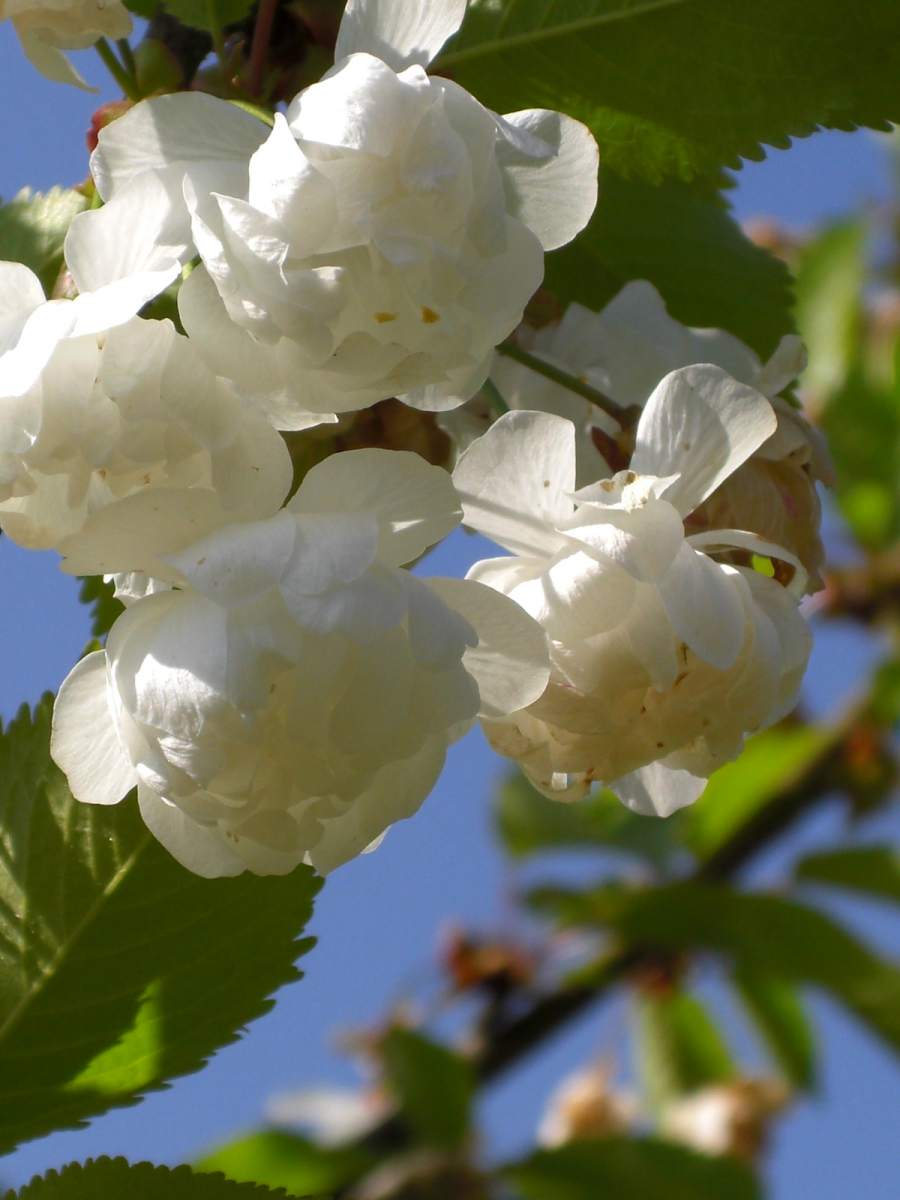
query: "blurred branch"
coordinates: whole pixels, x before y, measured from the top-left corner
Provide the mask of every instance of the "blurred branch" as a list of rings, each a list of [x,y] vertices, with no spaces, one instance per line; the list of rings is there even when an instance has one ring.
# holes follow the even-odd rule
[[[833,569],[827,573],[825,589],[816,608],[817,614],[828,617],[849,617],[868,623],[882,616],[900,613],[900,548],[894,548],[880,554],[873,555],[861,566]]]

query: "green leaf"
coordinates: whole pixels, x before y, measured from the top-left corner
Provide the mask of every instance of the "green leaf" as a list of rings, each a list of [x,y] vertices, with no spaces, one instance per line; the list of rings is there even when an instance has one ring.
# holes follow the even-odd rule
[[[683,991],[674,991],[667,994],[643,993],[637,1000],[638,1035],[637,1048],[645,1088],[655,1108],[661,1107],[668,1099],[709,1084],[734,1078],[734,1070],[731,1057],[718,1029],[703,1004],[695,997]]]
[[[51,698],[44,698],[32,718],[24,708],[0,737],[0,1149],[7,1151],[20,1141],[58,1128],[77,1126],[111,1107],[130,1104],[173,1077],[197,1070],[216,1049],[237,1039],[246,1023],[270,1009],[273,990],[299,976],[293,962],[313,944],[299,939],[320,882],[304,867],[285,877],[262,878],[247,874],[230,879],[205,880],[186,871],[147,833],[132,796],[113,808],[76,803],[48,754]]]
[[[577,1141],[558,1149],[539,1151],[526,1160],[506,1167],[503,1171],[526,1200],[624,1200],[747,1200],[762,1200],[759,1186],[750,1168],[734,1159],[707,1156],[677,1145],[649,1138],[607,1138],[594,1141]]]
[[[804,248],[797,267],[795,287],[797,322],[809,354],[809,362],[803,383],[817,393],[828,392],[841,385],[858,352],[861,327],[863,287],[866,269],[865,252],[867,229],[862,221],[854,220],[835,225],[823,232]]]
[[[127,1196],[129,1200],[263,1200],[287,1196],[284,1191],[273,1191],[265,1187],[227,1181],[221,1176],[195,1175],[187,1165],[172,1169],[143,1162],[131,1165],[123,1158],[105,1158],[70,1164],[59,1171],[52,1170],[34,1179],[19,1191],[6,1193],[4,1200],[117,1200]]]
[[[889,845],[869,845],[811,854],[798,861],[795,867],[795,875],[799,880],[830,885],[884,899],[900,902],[900,855]]]
[[[559,888],[554,899],[566,922],[599,924],[613,929],[628,945],[720,953],[737,966],[824,988],[895,1049],[900,1049],[900,970],[880,959],[872,950],[823,913],[775,895],[738,892],[720,884],[680,883],[652,889],[628,889],[617,886],[602,887],[586,893],[568,892],[563,905]]]
[[[588,123],[598,138],[604,162],[621,173],[656,181],[669,174],[687,179],[748,158],[761,158],[760,143],[786,147],[789,138],[811,133],[820,125],[849,129],[861,124],[882,129],[900,114],[896,83],[900,70],[900,10],[894,0],[869,0],[849,11],[844,0],[673,0],[475,0],[461,34],[440,57],[437,65],[499,113],[533,106],[561,110]]]
[[[164,0],[162,7],[184,25],[210,32],[241,22],[250,12],[254,5],[254,0]],[[125,6],[133,13],[146,19],[151,19],[160,8],[159,0],[125,0]]]
[[[897,368],[892,386],[872,377],[861,359],[853,364],[842,387],[830,396],[822,418],[822,425],[827,436],[835,467],[838,502],[856,537],[871,549],[889,548],[900,534],[900,345],[897,341]]]
[[[595,849],[599,847],[634,854],[658,865],[664,863],[674,851],[672,830],[666,822],[647,820],[629,811],[608,791],[597,792],[574,804],[555,802],[538,793],[517,770],[503,783],[498,792],[496,810],[497,829],[507,851],[514,857],[523,857],[555,847],[584,848]]]
[[[547,286],[567,301],[576,300],[594,310],[602,308],[629,279],[647,279],[660,291],[672,316],[690,326],[725,328],[765,357],[773,351],[780,337],[794,329],[790,276],[784,264],[749,240],[728,212],[714,187],[699,188],[671,180],[659,186],[624,179],[604,165],[598,207],[588,228],[569,246],[547,256]]]
[[[745,966],[734,971],[733,982],[739,995],[773,1057],[783,1071],[786,1078],[794,1087],[805,1090],[816,1086],[816,1054],[815,1039],[806,1010],[794,986],[784,978],[762,972]]]
[[[46,294],[50,294],[56,282],[62,263],[64,237],[74,216],[88,207],[88,202],[82,194],[72,189],[54,187],[45,193],[34,193],[28,188],[24,188],[10,201],[0,206],[0,260],[22,262],[40,278]]]
[[[470,1064],[457,1054],[413,1031],[398,1028],[391,1031],[384,1041],[382,1048],[386,1077],[409,1122],[423,1142],[444,1149],[455,1149],[461,1145],[469,1132],[471,1103],[474,1089],[474,1075]]]
[[[231,1180],[264,1184],[270,1187],[282,1187],[295,1194],[304,1196],[341,1190],[356,1182],[373,1164],[373,1159],[365,1151],[353,1146],[323,1146],[292,1133],[279,1130],[265,1130],[235,1140],[210,1152],[195,1164],[195,1170],[220,1172]]]
[[[716,771],[700,799],[681,814],[682,834],[689,848],[701,859],[705,859],[727,842],[733,834],[776,796],[794,783],[831,744],[837,734],[827,727],[805,726],[783,726],[765,732],[749,740],[739,758]]]
[[[91,606],[91,630],[94,637],[99,638],[108,633],[114,622],[124,610],[124,606],[115,596],[115,588],[112,582],[106,583],[102,576],[81,577],[81,585],[79,591],[79,600],[83,603]]]

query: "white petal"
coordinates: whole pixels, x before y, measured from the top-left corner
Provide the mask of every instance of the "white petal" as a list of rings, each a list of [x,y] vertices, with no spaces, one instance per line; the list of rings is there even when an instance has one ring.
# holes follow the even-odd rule
[[[137,287],[156,286],[146,298],[158,293],[178,276],[181,261],[188,253],[190,233],[187,217],[174,210],[170,191],[160,177],[149,174],[134,180],[120,190],[110,202],[99,209],[80,213],[72,221],[65,240],[65,258],[81,293],[95,291],[108,284],[138,275]]]
[[[176,806],[163,799],[147,787],[141,786],[138,792],[138,801],[141,815],[150,832],[181,865],[196,874],[206,878],[233,876],[241,873],[245,868],[244,862],[230,847],[224,835],[215,828],[203,825],[189,817]]]
[[[108,698],[107,660],[105,651],[96,651],[83,658],[71,671],[61,686],[54,705],[50,746],[51,757],[66,775],[72,795],[82,802],[107,805],[118,803],[137,782],[135,771],[119,740]]]
[[[785,335],[780,341],[773,354],[763,367],[756,381],[757,389],[769,397],[775,397],[797,378],[807,368],[808,356],[802,340],[797,335]]]
[[[658,762],[644,767],[614,782],[610,787],[628,808],[641,815],[667,817],[679,809],[695,802],[705,789],[707,780],[693,775],[686,771],[672,769]]]
[[[45,301],[43,288],[37,276],[26,266],[18,262],[1,261],[0,266],[0,323],[9,318],[23,318]],[[5,348],[0,342],[0,353]]]
[[[599,508],[592,513],[588,506],[581,507],[572,520],[580,522],[566,530],[568,536],[585,545],[593,552],[619,565],[636,579],[643,581],[654,581],[667,571],[684,541],[683,523],[676,510],[669,502],[650,499],[644,506],[630,511],[621,509]],[[595,515],[597,520],[590,524],[580,523]]]
[[[739,592],[732,584],[727,573],[709,557],[683,544],[670,569],[658,584],[659,594],[675,633],[701,658],[719,670],[726,670],[734,664],[745,639],[745,615]]]
[[[412,64],[427,66],[435,57],[449,38],[458,31],[465,15],[467,0],[348,0],[340,25],[335,51],[336,62],[355,52],[367,52],[380,58],[398,71]]]
[[[414,659],[421,664],[433,669],[448,668],[461,661],[468,648],[478,645],[478,635],[465,618],[443,600],[429,583],[403,571],[401,577],[406,587],[409,604],[408,623],[410,646]]]
[[[774,558],[787,563],[794,568],[794,573],[787,587],[787,591],[798,598],[802,597],[805,591],[808,577],[807,573],[800,560],[792,553],[782,546],[767,541],[750,532],[728,529],[718,529],[692,535],[687,540],[691,546],[702,549],[707,553],[732,548],[739,548],[763,557]]]
[[[23,51],[30,62],[44,77],[53,81],[69,84],[89,92],[98,90],[89,86],[60,48],[51,44],[40,37],[38,31],[24,27],[13,19],[13,23],[17,30]]]
[[[478,683],[481,699],[480,715],[490,718],[502,716],[528,706],[542,695],[549,680],[549,664],[547,640],[540,626],[514,602],[492,589],[471,580],[435,578],[425,581],[446,603],[465,618],[478,635],[478,644],[466,651],[462,662]]]
[[[553,555],[564,542],[556,529],[570,518],[575,507],[569,497],[575,486],[575,430],[571,422],[550,414],[521,411],[506,413],[463,453],[452,475],[463,505],[464,522],[515,553],[526,555]]]
[[[777,419],[770,403],[761,393],[735,380],[718,367],[703,363],[671,372],[656,386],[640,418],[637,429],[636,448],[629,467],[638,474],[665,476],[679,474],[681,478],[665,492],[665,498],[686,516],[776,431]]]
[[[283,511],[268,520],[227,526],[196,542],[180,553],[168,556],[167,560],[198,592],[222,605],[241,604],[249,601],[279,584],[293,554],[297,536],[297,522],[291,514]]]
[[[436,783],[446,756],[445,738],[436,737],[429,740],[421,750],[412,758],[389,764],[378,772],[372,785],[349,803],[342,814],[325,821],[322,836],[307,856],[319,874],[326,874],[367,849],[391,824],[414,815]]]
[[[296,513],[366,513],[374,516],[379,526],[378,558],[384,563],[398,566],[413,560],[452,531],[459,524],[462,514],[459,498],[447,472],[426,462],[415,453],[371,448],[343,452],[330,456],[309,471],[288,507]]]
[[[280,587],[287,594],[319,595],[337,587],[356,581],[373,565],[376,555],[378,532],[372,514],[363,512],[345,513],[304,513],[295,515],[296,535],[295,547],[289,561],[285,563]]]
[[[505,181],[510,214],[521,221],[537,235],[545,250],[553,250],[572,240],[587,224],[596,206],[598,189],[599,151],[593,135],[585,125],[561,113],[538,108],[504,115],[504,122],[537,138],[547,146],[548,154],[536,159],[519,151],[505,138],[498,143],[498,159]]]
[[[269,134],[269,127],[238,106],[200,92],[180,92],[143,101],[100,131],[98,145],[91,158],[91,170],[101,196],[107,200],[132,179],[145,172],[157,172],[177,164],[189,173],[193,167],[201,168],[207,191],[217,191],[232,195],[242,195],[246,187],[247,165],[251,156]]]

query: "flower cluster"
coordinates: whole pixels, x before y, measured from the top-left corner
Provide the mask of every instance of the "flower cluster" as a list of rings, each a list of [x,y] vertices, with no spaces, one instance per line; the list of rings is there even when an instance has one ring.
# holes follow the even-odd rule
[[[111,577],[125,607],[103,648],[84,657],[57,696],[51,750],[79,801],[114,805],[134,789],[146,826],[184,866],[204,876],[287,872],[302,861],[325,873],[378,843],[389,825],[417,811],[440,773],[448,746],[476,721],[548,796],[572,800],[604,781],[637,811],[664,815],[697,797],[711,772],[794,703],[810,645],[797,605],[821,561],[815,481],[825,473],[818,447],[783,391],[802,366],[802,348],[788,338],[766,365],[729,334],[678,325],[649,284],[632,283],[599,315],[572,305],[559,324],[529,335],[519,324],[543,273],[544,252],[570,241],[589,220],[597,198],[598,150],[588,129],[562,114],[534,109],[498,117],[457,84],[425,70],[462,22],[466,1],[350,0],[340,26],[334,67],[267,123],[239,106],[198,92],[143,100],[101,131],[91,167],[101,205],[74,218],[65,247],[77,298],[46,300],[37,279],[20,264],[0,264],[0,528],[20,545],[58,550],[66,571]],[[420,578],[408,568],[463,521],[509,553],[477,564],[465,580]],[[409,450],[368,445],[359,413],[388,402],[394,429],[428,427],[460,451],[453,475]],[[532,354],[603,391],[618,421],[531,369],[494,354],[514,333]],[[185,329],[140,313],[167,289]],[[512,410],[492,421],[480,391],[488,379]]]

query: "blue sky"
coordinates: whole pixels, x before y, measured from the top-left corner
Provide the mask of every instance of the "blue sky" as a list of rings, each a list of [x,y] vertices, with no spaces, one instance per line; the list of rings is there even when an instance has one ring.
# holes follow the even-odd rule
[[[493,844],[487,799],[503,768],[475,732],[452,750],[448,770],[417,818],[393,829],[380,851],[348,866],[328,880],[310,930],[321,940],[304,964],[307,979],[282,991],[274,1012],[254,1025],[243,1041],[218,1054],[207,1069],[127,1110],[108,1114],[83,1131],[56,1135],[29,1144],[0,1164],[4,1184],[19,1184],[41,1169],[103,1152],[173,1163],[258,1122],[272,1092],[328,1081],[355,1082],[355,1072],[332,1048],[335,1031],[371,1021],[402,993],[407,980],[425,977],[434,960],[438,930],[450,917],[485,929],[516,929],[509,898],[521,877],[512,875]],[[815,997],[814,1008],[825,1050],[822,1094],[801,1104],[780,1124],[767,1169],[773,1200],[845,1200],[850,1194],[870,1200],[895,1200],[897,1192],[895,1140],[888,1114],[895,1114],[900,1072],[868,1035],[825,1000]],[[84,133],[96,104],[117,94],[90,51],[77,55],[80,69],[102,88],[98,97],[42,81],[22,58],[9,24],[0,25],[0,109],[5,116],[0,161],[0,195],[7,198],[25,184],[41,187],[77,181],[87,173]],[[53,556],[22,551],[4,539],[0,540],[1,602],[6,630],[0,679],[0,712],[5,715],[58,685],[88,638],[87,616],[77,603],[75,583],[59,572]],[[819,134],[742,171],[733,197],[739,217],[770,214],[800,229],[887,194],[891,174],[886,154],[876,137],[860,134]],[[598,1052],[610,1053],[626,1067],[627,1016],[620,1002],[591,1013],[485,1096],[482,1108],[491,1154],[512,1154],[530,1139],[545,1098],[562,1075]],[[878,648],[853,628],[820,630],[807,690],[817,712],[832,711],[864,675]],[[457,574],[486,551],[479,539],[458,533],[428,558],[428,573]],[[885,914],[874,905],[845,902],[839,911],[846,920],[885,946],[893,930]],[[794,847],[822,844],[843,836],[836,812],[819,812],[792,836]],[[755,1053],[748,1036],[711,978],[701,984],[740,1045]],[[761,880],[777,881],[784,859],[773,856],[759,866]]]

